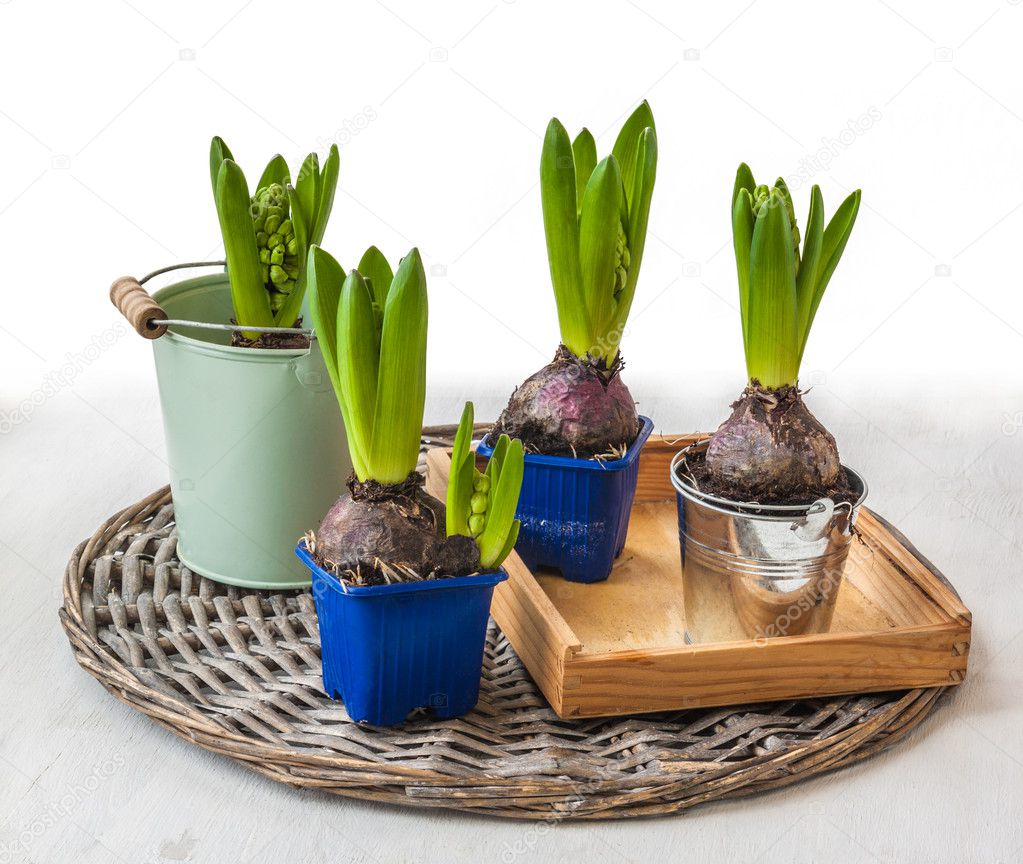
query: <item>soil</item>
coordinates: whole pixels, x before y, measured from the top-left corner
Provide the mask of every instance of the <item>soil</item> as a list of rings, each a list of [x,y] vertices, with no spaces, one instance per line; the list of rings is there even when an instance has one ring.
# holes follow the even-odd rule
[[[507,406],[490,432],[491,441],[495,441],[502,433],[521,440],[526,452],[587,459],[603,456],[617,448],[628,447],[635,439],[641,425],[635,407],[635,402],[620,376],[624,363],[620,354],[610,366],[590,356],[579,358],[561,344],[552,362],[529,378],[514,391]]]
[[[739,485],[733,482],[722,481],[712,473],[706,462],[706,453],[700,452],[688,457],[676,470],[679,479],[690,484],[694,484],[699,491],[736,502],[774,506],[801,506],[808,505],[823,497],[831,498],[835,503],[855,503],[859,494],[853,490],[850,477],[845,468],[841,467],[839,480],[827,487],[809,488],[800,493],[780,495],[769,493],[754,497],[749,496]],[[684,470],[688,467],[688,477]]]
[[[248,339],[244,336],[242,331],[233,331],[230,343],[232,347],[244,347],[248,348],[304,350],[309,348],[311,343],[309,337],[303,334],[271,333],[264,333],[255,339]],[[299,329],[302,325],[302,319],[300,317],[292,326]],[[231,323],[236,325],[237,321],[232,318]]]
[[[464,576],[479,572],[479,550],[471,538],[460,536],[445,538],[445,506],[421,487],[423,476],[413,471],[401,484],[387,485],[372,481],[360,482],[353,475],[348,482],[348,492],[338,498],[313,536],[312,551],[316,563],[348,584],[369,585]]]

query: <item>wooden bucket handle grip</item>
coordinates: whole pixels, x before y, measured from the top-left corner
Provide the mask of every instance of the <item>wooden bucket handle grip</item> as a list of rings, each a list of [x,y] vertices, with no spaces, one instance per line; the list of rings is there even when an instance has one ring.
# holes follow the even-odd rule
[[[166,332],[168,326],[155,324],[155,321],[167,319],[167,315],[161,307],[148,293],[135,277],[125,276],[115,280],[111,286],[109,295],[112,303],[140,335],[149,339],[157,339]]]

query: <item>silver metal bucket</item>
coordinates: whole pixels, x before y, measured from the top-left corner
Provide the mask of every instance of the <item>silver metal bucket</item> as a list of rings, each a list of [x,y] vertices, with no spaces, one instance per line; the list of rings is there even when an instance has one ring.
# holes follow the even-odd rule
[[[702,643],[753,639],[759,642],[773,637],[827,632],[830,628],[858,511],[868,491],[860,474],[846,468],[857,498],[854,503],[836,504],[828,497],[804,506],[767,506],[741,503],[703,493],[680,477],[678,469],[689,455],[706,450],[707,440],[681,450],[671,462],[671,478],[677,497],[687,640]]]

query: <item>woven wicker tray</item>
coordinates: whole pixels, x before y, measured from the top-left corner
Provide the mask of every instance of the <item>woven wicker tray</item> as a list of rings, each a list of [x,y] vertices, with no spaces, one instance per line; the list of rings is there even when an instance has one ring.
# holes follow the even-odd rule
[[[341,704],[328,700],[321,690],[318,629],[312,596],[307,592],[269,593],[226,587],[197,576],[177,561],[170,489],[164,488],[112,517],[76,549],[65,571],[62,621],[78,663],[115,696],[184,739],[237,760],[273,780],[356,798],[487,813],[496,816],[555,820],[615,818],[674,813],[707,801],[748,795],[788,785],[867,758],[904,737],[934,709],[944,688],[687,711],[612,719],[562,720],[552,711],[502,634],[490,624],[479,706],[468,716],[443,722],[426,718],[387,730],[351,724]],[[451,428],[425,429],[424,448],[450,445]]]

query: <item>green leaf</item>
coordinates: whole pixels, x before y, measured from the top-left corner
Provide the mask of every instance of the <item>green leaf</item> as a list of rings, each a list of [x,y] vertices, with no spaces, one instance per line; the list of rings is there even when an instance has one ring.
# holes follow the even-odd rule
[[[627,233],[630,256],[626,286],[615,302],[612,325],[606,336],[608,360],[613,361],[622,338],[637,286],[649,220],[649,212],[656,175],[657,155],[657,139],[655,130],[651,127],[643,130],[639,138],[631,193],[627,198],[631,202],[627,224]],[[626,174],[626,192],[629,192],[628,178]]]
[[[638,158],[640,139],[645,129],[655,129],[654,117],[648,103],[644,100],[630,116],[620,130],[612,150],[612,155],[616,158],[623,178],[625,177],[627,204],[630,214],[633,209],[633,198],[635,187],[634,180]]]
[[[800,259],[798,227],[791,195],[787,186],[783,178],[777,177],[774,188],[780,193],[786,206],[786,212],[790,227],[790,241],[793,245],[793,251],[796,273],[798,274],[801,264]]]
[[[214,136],[211,141],[210,154],[210,170],[212,191],[216,197],[217,181],[221,165],[225,159],[235,160],[226,143],[218,136]]]
[[[308,269],[302,264],[298,264],[298,273],[295,284],[285,300],[274,317],[274,326],[287,327],[293,327],[297,325],[301,312],[304,299],[308,284]],[[303,262],[304,258],[300,253],[298,260]]]
[[[300,168],[298,176],[294,185],[297,193],[297,201],[292,201],[292,213],[300,209],[308,230],[311,234],[316,213],[316,204],[317,184],[320,173],[318,155],[313,152],[307,155]]]
[[[319,245],[321,241],[332,210],[339,173],[339,153],[336,143],[330,149],[322,172],[317,181],[317,196],[315,216],[310,222],[310,241]]]
[[[469,456],[470,452],[474,421],[474,406],[471,401],[467,401],[464,406],[453,444],[453,457],[463,461]]]
[[[750,258],[755,219],[753,214],[751,193],[744,187],[740,187],[734,200],[732,216],[734,253],[736,262],[740,301],[740,314],[742,326],[744,348],[748,350],[748,342],[749,322],[748,318],[750,275]]]
[[[289,183],[286,187],[291,207],[291,218],[295,233],[296,240],[301,250],[307,250],[312,244],[309,243],[309,230],[306,216],[300,204],[297,189]]]
[[[813,300],[804,333],[804,347],[819,304],[843,253],[856,219],[861,199],[861,190],[856,190],[847,197],[836,211],[823,233],[821,260]]]
[[[374,479],[385,484],[401,483],[417,466],[425,401],[428,310],[426,277],[418,249],[413,248],[401,262],[388,293],[384,314],[380,345],[379,369],[370,463]],[[371,339],[373,335],[371,319],[363,319],[364,338]],[[369,293],[366,289],[365,296],[369,304]],[[360,276],[359,282],[366,287]]]
[[[733,188],[731,201],[733,206],[740,190],[745,189],[749,194],[752,199],[754,197],[756,185],[752,171],[746,163],[741,163],[737,170]]]
[[[551,277],[556,303],[562,341],[574,353],[584,355],[592,343],[580,269],[579,250],[579,223],[573,150],[567,132],[555,117],[547,127],[541,158],[540,184],[545,234]]]
[[[793,215],[794,211],[791,195],[786,183],[782,177],[777,177],[773,188],[780,193],[786,206],[786,213],[791,223],[794,219]]]
[[[603,336],[609,327],[615,281],[616,251],[615,246],[623,202],[623,188],[618,163],[614,156],[609,156],[600,162],[594,170],[585,190],[580,221],[579,257],[585,301],[592,334],[598,337]],[[599,350],[594,340],[581,351],[573,350],[580,357],[591,351],[595,353]]]
[[[358,270],[369,283],[374,302],[381,315],[384,308],[393,277],[391,268],[385,256],[376,246],[370,246],[363,255],[358,266]]]
[[[647,231],[650,202],[656,173],[657,145],[653,114],[645,101],[629,116],[618,135],[611,155],[597,165],[596,145],[591,134],[584,128],[573,143],[556,117],[548,126],[541,159],[541,189],[548,254],[563,344],[579,357],[591,354],[610,360],[615,357],[634,298]],[[628,252],[619,259],[617,248],[620,233],[625,236]]]
[[[273,318],[259,260],[251,214],[248,188],[242,169],[232,160],[226,159],[221,163],[217,180],[215,199],[223,239],[235,318],[240,325],[272,326]],[[246,338],[257,338],[259,333],[255,331],[245,331]]]
[[[313,245],[308,256],[308,283],[310,294],[310,311],[317,341],[320,347],[340,407],[346,430],[356,429],[356,424],[349,409],[349,404],[344,394],[339,369],[338,316],[343,283],[346,277],[340,264],[322,248]],[[366,460],[367,453],[359,447],[355,436],[349,432],[347,438],[354,471],[359,478],[366,479],[369,475]]]
[[[777,190],[772,190],[767,201],[760,209],[754,227],[750,260],[750,279],[748,312],[749,332],[747,351],[747,367],[750,380],[757,379],[763,387],[774,388],[795,384],[798,377],[798,308],[791,232],[783,194]]]
[[[577,209],[581,211],[583,195],[589,178],[597,163],[597,156],[595,140],[587,128],[583,128],[572,144],[575,173],[575,185],[577,200]]]
[[[386,427],[377,427],[380,362],[378,352],[373,309],[368,287],[358,272],[352,270],[345,279],[341,291],[337,319],[337,348],[338,374],[343,406],[347,409],[344,418],[354,463],[356,452],[364,459],[364,474],[356,473],[360,481],[375,479],[381,482],[399,482],[407,476],[408,471],[398,480],[386,480],[376,475],[375,451],[378,441],[390,433]]]
[[[473,429],[474,411],[472,402],[466,402],[455,438],[452,453],[446,500],[446,535],[450,537],[457,534],[469,535],[468,522],[475,470],[475,455],[470,448]]]
[[[807,337],[823,249],[824,214],[822,197],[819,186],[815,184],[811,191],[811,200],[806,229],[802,259],[797,276],[797,292],[799,304],[798,329],[800,336],[800,346],[799,357],[802,358],[802,348]]]
[[[314,246],[309,250],[307,268],[309,273],[310,311],[313,327],[339,402],[342,400],[340,381],[338,377],[338,345],[337,322],[341,292],[345,279],[343,268],[332,256],[319,246]]]
[[[498,477],[491,487],[490,498],[485,527],[481,535],[477,538],[482,568],[487,569],[497,566],[504,559],[500,557],[507,545],[508,538],[512,531],[524,472],[524,455],[521,441],[516,439],[507,445]]]
[[[507,451],[510,444],[510,440],[507,435],[501,435],[495,445],[486,468],[485,473],[491,480],[492,488],[496,485],[500,477],[501,468]]]
[[[504,562],[514,549],[520,530],[521,524],[519,520],[515,519],[507,535],[504,546],[490,565],[493,567],[498,567]]]
[[[309,283],[308,266],[308,231],[305,218],[297,201],[297,190],[290,183],[285,186],[291,207],[291,218],[298,247],[297,255],[299,270],[295,285],[275,317],[275,325],[293,327],[301,313],[302,305]]]
[[[290,184],[290,172],[286,161],[282,155],[276,154],[267,165],[262,175],[256,188],[257,191],[275,183],[285,186]]]

